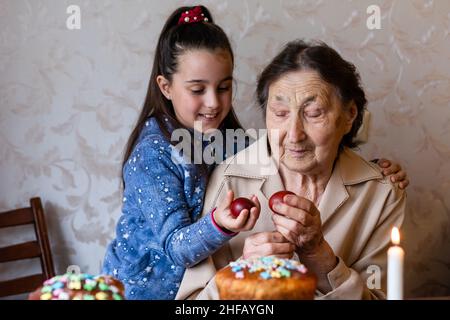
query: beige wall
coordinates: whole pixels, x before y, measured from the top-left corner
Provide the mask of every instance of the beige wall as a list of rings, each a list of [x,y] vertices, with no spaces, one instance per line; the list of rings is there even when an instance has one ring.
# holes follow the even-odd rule
[[[115,223],[120,213],[119,173],[121,152],[145,96],[155,42],[166,17],[181,1],[114,1],[0,0],[0,210],[24,205],[27,198],[36,195],[42,196],[47,214],[57,270],[62,273],[70,263],[79,265],[82,271],[97,273],[107,244],[114,234]],[[299,37],[322,39],[335,48],[346,58],[354,62],[360,70],[368,96],[372,120],[368,143],[361,150],[368,157],[386,157],[398,161],[406,168],[412,181],[408,191],[410,210],[403,233],[407,257],[407,296],[450,294],[450,40],[450,2],[446,0],[424,1],[326,1],[203,1],[230,37],[235,50],[237,89],[234,106],[245,127],[263,127],[263,122],[252,102],[256,76],[286,41]],[[366,8],[372,4],[379,4],[382,13],[381,30],[369,30],[366,26]],[[81,30],[66,29],[66,9],[69,4],[78,4],[81,8]],[[18,241],[19,237],[9,234],[0,234],[0,245],[11,239]],[[12,273],[0,269],[0,279]],[[28,266],[15,267],[17,272]]]

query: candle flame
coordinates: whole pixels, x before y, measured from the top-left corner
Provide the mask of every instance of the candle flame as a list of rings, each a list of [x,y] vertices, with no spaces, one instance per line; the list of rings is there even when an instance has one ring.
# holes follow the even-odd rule
[[[399,229],[396,227],[395,226],[392,230],[391,235],[391,240],[394,245],[399,245],[400,243],[400,236]]]

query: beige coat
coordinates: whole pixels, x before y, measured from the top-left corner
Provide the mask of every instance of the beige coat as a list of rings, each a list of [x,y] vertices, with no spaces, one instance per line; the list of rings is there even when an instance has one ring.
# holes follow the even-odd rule
[[[316,298],[335,299],[362,299],[385,298],[387,249],[390,245],[390,231],[393,226],[400,226],[404,218],[406,198],[406,194],[381,174],[378,166],[365,160],[346,147],[340,154],[319,205],[324,237],[330,245],[339,259],[338,265],[328,275],[329,282],[333,290],[325,295],[317,291]],[[218,299],[214,278],[216,271],[241,256],[245,239],[249,235],[256,232],[275,230],[268,205],[268,200],[273,193],[285,189],[275,163],[268,153],[267,136],[263,136],[249,147],[227,160],[216,168],[210,179],[206,193],[203,214],[208,213],[223,200],[228,189],[235,191],[235,197],[257,195],[261,203],[261,214],[253,230],[240,233],[212,256],[186,271],[176,299]]]

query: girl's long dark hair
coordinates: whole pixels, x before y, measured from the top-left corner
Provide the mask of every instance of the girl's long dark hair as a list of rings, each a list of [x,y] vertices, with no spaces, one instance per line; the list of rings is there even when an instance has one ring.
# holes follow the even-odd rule
[[[200,6],[204,15],[208,18],[208,22],[204,22],[185,24],[177,24],[182,12],[193,9],[195,7],[181,7],[175,10],[170,16],[166,22],[161,32],[155,52],[153,66],[146,96],[144,104],[135,126],[129,138],[126,146],[122,164],[122,170],[135,145],[141,131],[148,117],[153,116],[157,121],[164,135],[169,140],[171,135],[163,119],[167,118],[174,129],[184,127],[176,118],[171,100],[166,99],[160,90],[156,80],[158,75],[164,76],[168,81],[172,81],[173,74],[177,72],[178,64],[178,57],[188,50],[193,49],[204,49],[211,50],[222,49],[228,51],[234,65],[234,55],[228,38],[222,29],[214,23],[213,19],[208,9],[204,6]],[[226,129],[237,129],[242,128],[232,108],[222,123]]]

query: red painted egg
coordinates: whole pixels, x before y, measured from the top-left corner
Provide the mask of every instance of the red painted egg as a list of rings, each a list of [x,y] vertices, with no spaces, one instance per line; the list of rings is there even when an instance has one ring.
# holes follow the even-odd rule
[[[237,198],[232,202],[230,207],[231,213],[234,217],[235,217],[239,216],[240,212],[245,209],[247,209],[249,212],[252,207],[255,207],[255,204],[250,200],[246,198],[242,197],[241,198]]]
[[[296,194],[290,191],[280,191],[275,193],[270,197],[269,202],[269,206],[272,211],[276,212],[273,207],[276,203],[280,202],[284,202],[283,201],[284,196],[289,195],[294,195]]]

